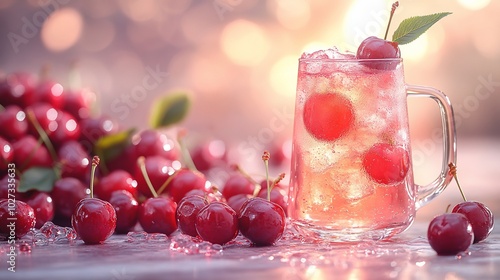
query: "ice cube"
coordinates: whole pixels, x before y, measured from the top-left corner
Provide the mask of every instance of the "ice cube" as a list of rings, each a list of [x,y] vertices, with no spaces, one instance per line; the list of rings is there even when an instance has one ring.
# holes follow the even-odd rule
[[[335,171],[331,173],[331,178],[334,183],[333,185],[336,189],[336,193],[344,198],[353,202],[363,198],[370,195],[374,193],[374,186],[370,184],[363,171],[363,168],[360,162],[357,162],[356,164],[346,167],[339,166]]]
[[[150,242],[164,242],[168,241],[168,236],[166,234],[160,233],[151,233],[153,234],[149,234],[147,239],[149,243]]]
[[[127,242],[136,243],[142,242],[146,242],[148,238],[148,233],[147,233],[143,231],[138,231],[140,232],[129,232],[127,235]]]
[[[340,159],[344,147],[338,147],[334,144],[326,142],[318,142],[313,140],[309,143],[302,146],[304,147],[303,158],[304,164],[309,167],[312,171],[317,172],[323,172],[334,164]]]

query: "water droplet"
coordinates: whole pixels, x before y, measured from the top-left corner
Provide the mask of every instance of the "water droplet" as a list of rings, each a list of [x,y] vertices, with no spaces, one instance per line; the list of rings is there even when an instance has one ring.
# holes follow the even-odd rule
[[[148,238],[148,242],[164,242],[168,241],[168,236],[166,234],[160,233],[151,233],[153,234],[149,234],[147,240]]]

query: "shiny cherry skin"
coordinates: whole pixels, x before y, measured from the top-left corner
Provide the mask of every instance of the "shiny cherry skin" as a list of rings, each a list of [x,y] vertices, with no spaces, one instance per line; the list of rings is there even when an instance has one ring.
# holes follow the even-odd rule
[[[80,137],[79,141],[89,152],[93,148],[95,144],[101,137],[118,132],[119,126],[111,117],[101,116],[96,118],[92,117],[80,120],[79,122],[80,128]]]
[[[91,108],[94,103],[96,99],[96,95],[93,91],[86,89],[82,89],[78,91],[65,91],[63,95],[62,109],[72,115],[75,119],[80,120],[86,119],[90,117],[91,112]]]
[[[42,192],[36,192],[30,196],[25,202],[33,208],[35,214],[36,220],[35,228],[39,229],[41,227],[47,222],[52,220],[54,216],[54,208],[52,199],[49,194]]]
[[[403,147],[393,145],[386,143],[378,143],[373,146],[364,154],[363,161],[363,166],[368,175],[377,183],[388,185],[399,183],[405,178],[409,168],[410,163],[409,154]]]
[[[156,191],[160,188],[167,179],[173,174],[174,170],[171,166],[171,161],[168,160],[161,156],[153,156],[149,157],[146,157],[144,163],[146,171],[153,186]],[[140,193],[146,197],[152,197],[153,195],[150,190],[146,181],[138,164],[136,164],[134,176],[137,182],[137,188]]]
[[[63,104],[63,90],[64,90],[62,85],[54,81],[50,80],[46,80],[38,84],[34,92],[34,99],[36,103],[45,103],[49,104],[54,108],[61,109]]]
[[[11,105],[6,107],[4,111],[0,112],[0,136],[10,141],[14,141],[19,139],[26,135],[28,128],[28,124],[25,113],[19,106],[15,105]]]
[[[109,198],[109,202],[115,210],[117,218],[116,224],[116,228],[115,232],[119,234],[125,234],[132,230],[137,223],[138,219],[139,205],[137,201],[131,193],[125,190],[119,190],[113,192]]]
[[[133,175],[139,183],[139,178],[137,178],[136,173],[141,171],[137,167],[137,158],[135,154],[135,150],[133,145],[128,145],[120,154],[113,158],[108,159],[105,163],[108,171],[120,170],[124,170],[128,172]],[[146,184],[142,186],[147,187]],[[150,189],[145,190],[146,192]]]
[[[312,93],[306,101],[304,105],[303,116],[304,125],[307,131],[315,138],[322,141],[334,141],[343,136],[353,126],[355,118],[352,103],[344,96],[338,93]]]
[[[471,224],[467,219],[465,215],[457,213],[448,213],[437,216],[430,222],[427,235],[430,246],[436,251],[438,255],[455,255],[468,249],[471,244],[473,243],[474,235]]]
[[[488,207],[483,204],[479,202],[471,201],[467,201],[456,205],[453,209],[451,213],[459,213],[465,215],[469,221],[472,227],[474,234],[474,239],[473,243],[477,243],[487,238],[490,234],[493,229],[494,225],[494,217],[492,211]]]
[[[12,211],[8,205],[14,201],[6,199],[0,199],[0,235],[6,238],[10,238],[10,232],[12,227],[15,227],[15,238],[18,239],[22,237],[28,233],[35,226],[36,220],[35,214],[33,208],[26,203],[15,199],[15,211]],[[15,221],[14,221],[9,218],[15,218]]]
[[[401,56],[400,50],[397,42],[388,41],[372,36],[362,41],[362,42],[358,48],[356,56],[357,59],[375,59],[396,58],[400,58]],[[378,61],[372,63],[368,61],[363,61],[363,64],[373,69],[387,70],[391,70],[396,67],[397,63],[391,62],[384,62]]]
[[[34,103],[33,93],[37,83],[35,76],[31,74],[27,73],[18,72],[9,74],[4,80],[0,82],[0,104],[4,106],[12,105],[16,105],[22,108],[24,108]]]
[[[241,174],[237,173],[232,175],[231,175],[227,181],[226,181],[222,190],[222,194],[227,201],[230,197],[231,197],[237,194],[245,194],[252,195],[254,191],[255,187],[255,185],[247,178]]]
[[[200,172],[184,168],[176,171],[172,176],[173,176],[167,187],[167,191],[173,199],[177,203],[185,196],[187,192],[196,189],[204,190],[207,182],[205,175]]]
[[[254,244],[258,246],[270,246],[280,239],[284,232],[286,220],[285,213],[282,207],[275,203],[261,198],[254,198],[250,199],[242,205],[238,219],[239,231]]]
[[[247,194],[237,194],[233,196],[232,196],[227,200],[227,204],[235,211],[237,215],[239,215],[242,205],[248,200],[254,196]]]
[[[135,149],[135,153],[137,157],[141,156],[148,157],[155,156],[159,156],[171,161],[179,159],[180,153],[173,139],[171,139],[164,134],[158,131],[152,129],[148,129],[141,132],[132,139],[133,144]]]
[[[101,244],[112,235],[116,227],[117,218],[116,213],[113,207],[110,203],[97,198],[85,198],[79,201],[74,210],[71,220],[72,227],[77,233],[79,237],[83,240],[85,244]]]
[[[30,135],[26,135],[17,141],[13,143],[14,154],[14,158],[13,160],[19,170],[22,171],[34,166],[43,167],[51,167],[53,163],[52,159],[46,147],[42,145],[39,145],[37,139]]]
[[[195,225],[196,218],[200,210],[208,204],[208,200],[203,197],[198,195],[189,195],[191,196],[186,196],[180,200],[176,210],[176,218],[179,229],[183,233],[194,237],[198,236]]]
[[[14,156],[14,151],[13,147],[8,141],[1,137],[0,138],[0,168],[1,172],[0,174],[4,174],[2,173],[7,170],[8,165],[13,162]]]
[[[88,152],[84,150],[83,146],[78,142],[74,140],[70,140],[62,144],[58,151],[59,162],[61,163],[61,177],[73,177],[83,181],[85,181],[86,177],[90,170],[90,166],[89,156]]]
[[[55,210],[55,215],[67,219],[71,218],[75,208],[79,201],[80,201],[88,196],[87,187],[79,180],[75,178],[69,177],[65,177],[67,178],[62,178],[56,181],[50,195],[52,198]]]
[[[116,170],[99,179],[96,185],[94,192],[98,197],[108,202],[112,193],[119,190],[124,190],[130,193],[135,199],[138,195],[137,186],[137,181],[127,172],[123,170]]]
[[[191,153],[193,161],[197,169],[201,171],[206,171],[214,167],[224,165],[226,161],[227,156],[225,143],[220,140],[212,140],[201,145],[194,149]]]
[[[198,235],[204,240],[216,244],[223,245],[233,240],[238,235],[238,220],[236,212],[229,206],[225,203],[216,201],[207,205],[200,210],[196,218],[195,225]]]
[[[270,200],[275,203],[282,207],[284,210],[287,209],[288,202],[287,204],[288,197],[287,192],[283,189],[277,186],[275,186],[272,190],[271,188],[270,196]],[[267,200],[267,187],[261,189],[258,194],[257,197],[259,197]],[[285,214],[286,216],[286,211]]]
[[[176,211],[177,204],[171,199],[167,197],[159,197],[155,198],[150,198],[145,201],[140,205],[138,219],[140,224],[144,231],[151,233],[162,233],[168,235],[172,234],[177,228],[177,223],[175,215]]]

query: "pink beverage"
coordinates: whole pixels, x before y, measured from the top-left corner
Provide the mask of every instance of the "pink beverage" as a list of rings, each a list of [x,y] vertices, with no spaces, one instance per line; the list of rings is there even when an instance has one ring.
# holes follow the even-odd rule
[[[407,107],[407,87],[404,80],[402,59],[358,60],[352,55],[338,53],[334,49],[303,56],[299,63],[289,201],[289,215],[298,229],[307,235],[323,238],[344,240],[381,239],[403,231],[411,225],[418,206],[430,198],[426,196],[419,200],[418,187],[413,181]],[[442,190],[447,185],[443,181]]]

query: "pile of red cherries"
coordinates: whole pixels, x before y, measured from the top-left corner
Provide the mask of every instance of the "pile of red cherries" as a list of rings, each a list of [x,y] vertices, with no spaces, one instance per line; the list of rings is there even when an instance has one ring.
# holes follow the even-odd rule
[[[178,229],[185,234],[218,244],[224,244],[233,240],[239,232],[256,245],[272,245],[282,236],[285,226],[286,188],[279,184],[280,177],[275,180],[265,180],[260,184],[240,169],[227,164],[224,153],[211,153],[204,144],[192,151],[194,166],[185,167],[181,158],[182,151],[178,141],[159,130],[147,129],[134,133],[118,152],[114,151],[117,147],[113,146],[108,150],[96,152],[96,143],[107,137],[111,140],[118,135],[126,135],[126,131],[120,129],[114,120],[106,116],[92,117],[92,108],[96,95],[87,90],[68,90],[54,80],[37,81],[36,76],[26,73],[11,73],[0,79],[0,165],[1,169],[0,194],[0,235],[4,238],[20,238],[34,228],[39,228],[49,221],[62,226],[72,226],[86,244],[102,243],[114,233],[121,234],[140,229],[150,233],[161,233],[169,235]],[[221,191],[210,183],[203,172],[215,164],[226,164],[230,174]],[[8,225],[12,217],[16,218],[15,231],[13,235]],[[263,158],[267,169],[270,155],[265,152]],[[52,173],[53,184],[46,185]],[[44,187],[36,186],[43,181]],[[30,181],[34,186],[26,186]]]

